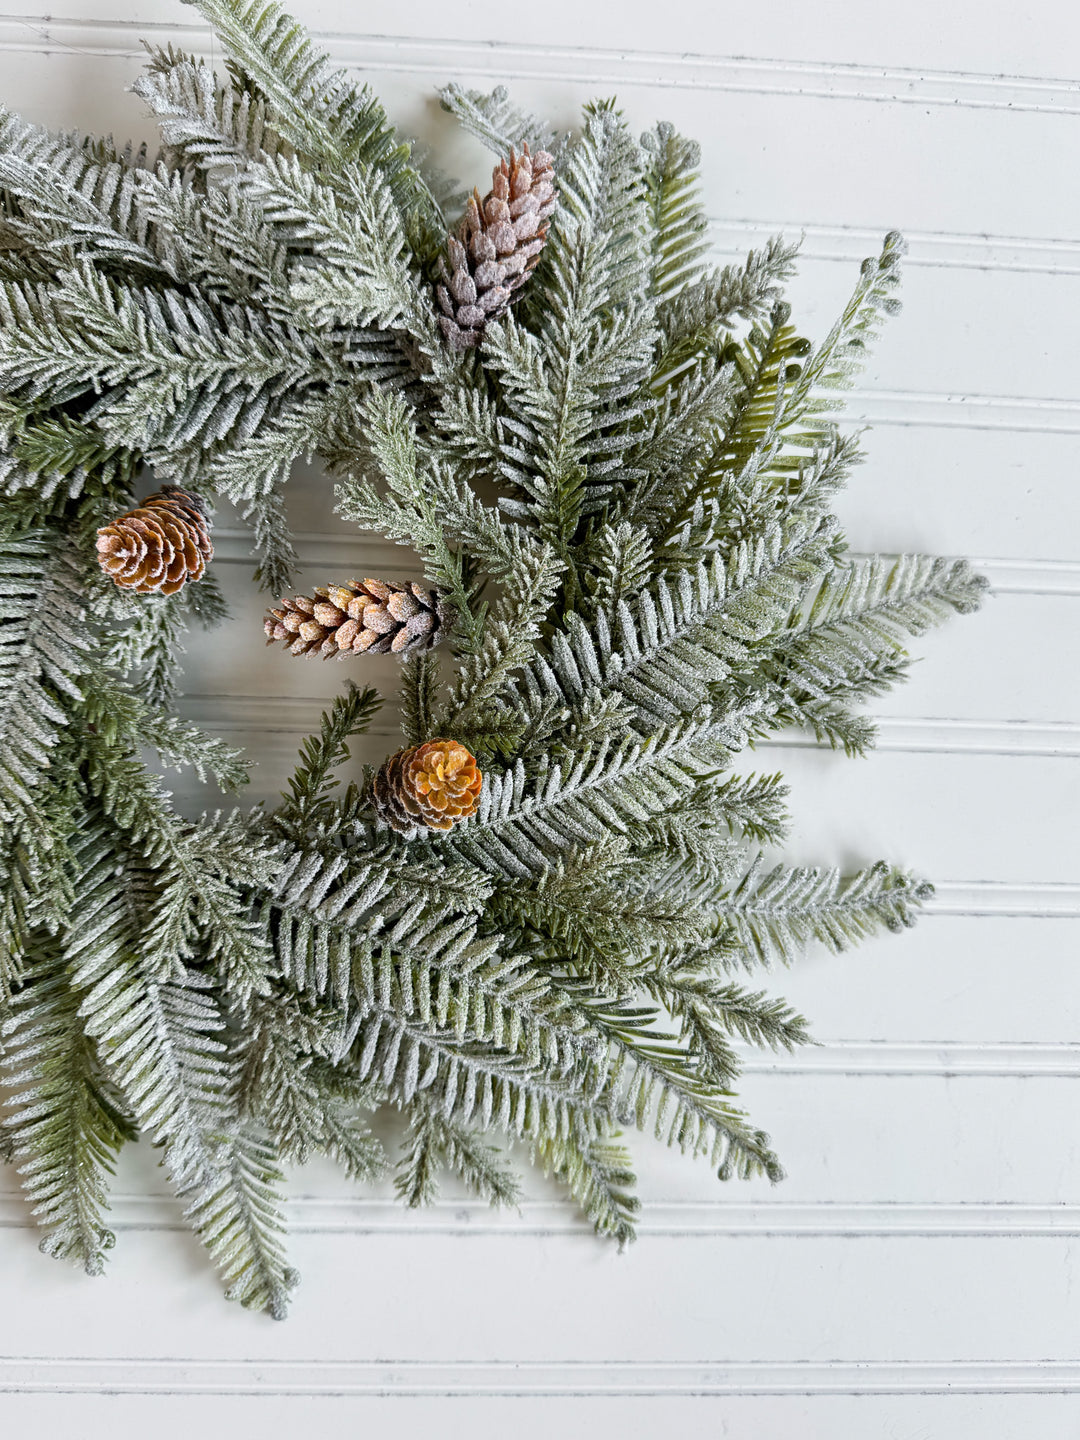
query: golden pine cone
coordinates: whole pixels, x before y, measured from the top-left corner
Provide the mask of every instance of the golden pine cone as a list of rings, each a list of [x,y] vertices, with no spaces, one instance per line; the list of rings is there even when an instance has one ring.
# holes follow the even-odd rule
[[[101,567],[119,586],[132,589],[137,593],[158,593],[170,595],[180,590],[187,581],[201,578],[213,553],[205,502],[198,496],[175,486],[166,486],[97,532],[96,550]]]
[[[435,739],[426,743],[397,752],[384,763],[375,777],[373,795],[376,811],[391,828],[400,833],[409,834],[422,827],[448,832],[455,823],[475,813],[482,787],[482,776],[475,759],[463,745],[453,740]]]
[[[343,658],[350,654],[394,652],[403,655],[435,646],[446,636],[455,614],[453,607],[438,594],[413,582],[403,586],[370,578],[360,582],[353,580],[342,586],[315,587],[314,598],[303,596],[282,599],[280,606],[269,611],[263,624],[268,643],[285,641],[291,654]]]
[[[514,151],[493,170],[492,190],[482,199],[475,189],[456,234],[448,237],[448,258],[442,258],[436,296],[442,313],[437,319],[451,347],[461,351],[476,344],[487,322],[506,313],[513,295],[535,266],[547,237],[550,216],[557,206],[552,155],[542,150],[531,156],[526,143],[520,158]]]

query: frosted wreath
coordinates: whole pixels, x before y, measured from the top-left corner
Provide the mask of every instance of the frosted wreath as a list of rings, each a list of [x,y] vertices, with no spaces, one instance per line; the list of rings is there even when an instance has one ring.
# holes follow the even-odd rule
[[[366,1183],[390,1164],[366,1121],[381,1106],[406,1115],[395,1186],[411,1206],[431,1199],[445,1170],[494,1203],[514,1203],[518,1181],[494,1139],[560,1179],[599,1233],[629,1241],[638,1204],[623,1129],[638,1127],[707,1160],[722,1177],[782,1174],[767,1138],[732,1102],[740,1042],[790,1049],[808,1038],[803,1019],[741,978],[818,940],[834,949],[910,924],[930,887],[884,861],[850,875],[763,859],[785,836],[783,780],[732,768],[747,745],[786,726],[857,756],[875,737],[860,704],[905,676],[908,637],[978,604],[983,582],[959,559],[851,557],[830,506],[860,453],[832,417],[881,317],[895,310],[900,238],[865,263],[841,320],[816,347],[798,335],[779,296],[794,250],[775,240],[737,266],[709,265],[694,145],[662,123],[638,139],[612,102],[593,103],[568,135],[513,107],[505,94],[444,90],[445,109],[495,154],[491,191],[468,198],[421,164],[369,92],[329,66],[287,16],[265,0],[198,0],[230,57],[225,72],[174,50],[153,50],[135,91],[161,121],[157,156],[0,117],[0,345],[3,523],[0,532],[0,819],[4,875],[0,933],[4,1146],[46,1235],[42,1248],[99,1272],[108,1246],[106,1185],[122,1144],[147,1137],[233,1298],[282,1316],[296,1278],[283,1257],[282,1168],[323,1152]],[[289,653],[340,658],[344,683],[275,809],[215,810],[194,823],[177,815],[142,749],[235,791],[247,777],[241,754],[170,712],[181,635],[222,618],[209,529],[214,497],[234,500],[250,524],[268,609],[266,664],[296,665]],[[282,493],[294,459],[318,458],[344,520],[404,546],[398,577],[327,576],[312,596],[296,595]],[[342,790],[333,775],[382,702],[363,682],[369,652],[400,655],[401,748]]]

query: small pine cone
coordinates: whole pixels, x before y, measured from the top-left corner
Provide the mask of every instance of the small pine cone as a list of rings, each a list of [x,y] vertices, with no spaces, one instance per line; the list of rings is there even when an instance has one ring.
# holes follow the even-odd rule
[[[477,344],[485,324],[507,312],[513,293],[521,286],[535,266],[548,234],[549,218],[557,205],[552,156],[543,149],[532,156],[526,143],[519,158],[511,148],[509,160],[503,160],[493,171],[492,189],[483,200],[475,189],[456,235],[448,237],[448,258],[442,258],[436,294],[442,314],[438,318],[444,335],[453,349],[463,350]]]
[[[120,586],[137,592],[170,595],[180,590],[187,581],[201,578],[213,554],[206,503],[198,496],[175,486],[166,486],[97,532],[96,547],[101,568]]]
[[[376,812],[395,831],[409,835],[422,827],[448,832],[455,823],[476,813],[482,785],[482,776],[475,759],[465,747],[456,741],[437,739],[395,753],[385,762],[375,777],[373,795]]]
[[[316,587],[313,600],[305,596],[283,599],[280,606],[268,612],[263,626],[268,642],[285,641],[291,654],[343,658],[351,654],[410,653],[435,647],[445,636],[454,619],[455,609],[435,592],[414,583],[402,586],[371,579],[340,586]]]

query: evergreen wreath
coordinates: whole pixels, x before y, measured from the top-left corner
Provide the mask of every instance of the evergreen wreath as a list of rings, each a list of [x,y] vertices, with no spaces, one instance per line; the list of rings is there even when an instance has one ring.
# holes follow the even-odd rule
[[[763,862],[785,833],[783,779],[733,770],[733,758],[769,732],[795,725],[854,756],[872,746],[874,726],[856,707],[907,674],[906,637],[978,604],[984,583],[962,559],[852,557],[829,506],[860,453],[831,417],[881,318],[897,309],[899,236],[866,262],[842,318],[816,348],[798,335],[779,296],[795,252],[774,240],[739,267],[709,268],[694,145],[663,123],[637,140],[612,103],[587,105],[579,132],[559,136],[506,98],[446,88],[444,106],[498,157],[491,193],[465,198],[394,134],[375,96],[335,70],[271,0],[197,0],[230,54],[225,75],[174,49],[154,50],[135,89],[161,122],[157,156],[0,117],[0,485],[0,789],[3,879],[0,1012],[8,1112],[2,1141],[45,1231],[44,1250],[102,1270],[107,1182],[122,1144],[147,1135],[234,1298],[281,1316],[296,1278],[282,1251],[281,1168],[321,1151],[364,1182],[388,1164],[366,1121],[379,1106],[398,1107],[409,1122],[395,1184],[408,1205],[430,1200],[445,1169],[492,1203],[514,1202],[518,1183],[489,1136],[510,1143],[563,1182],[599,1233],[629,1241],[638,1200],[621,1128],[647,1128],[729,1176],[782,1175],[767,1138],[732,1104],[740,1042],[790,1049],[808,1038],[804,1020],[738,977],[818,941],[834,949],[910,924],[931,887],[883,861],[855,874]],[[415,552],[424,581],[336,578],[269,611],[268,640],[362,668],[366,651],[399,653],[403,749],[341,791],[333,774],[382,701],[349,679],[305,745],[281,805],[184,820],[140,755],[144,747],[233,791],[247,778],[241,754],[169,712],[182,632],[222,618],[208,518],[215,495],[237,502],[251,525],[264,587],[287,593],[293,560],[281,495],[293,460],[307,453],[334,474],[340,515]],[[163,488],[136,506],[146,472]]]

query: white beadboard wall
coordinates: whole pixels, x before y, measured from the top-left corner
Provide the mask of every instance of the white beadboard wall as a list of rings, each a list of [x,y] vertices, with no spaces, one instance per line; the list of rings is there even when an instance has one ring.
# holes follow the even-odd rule
[[[890,326],[850,403],[852,420],[872,425],[867,462],[842,507],[855,548],[965,553],[979,560],[997,592],[983,612],[927,639],[912,684],[883,703],[879,753],[857,764],[786,738],[758,757],[792,779],[796,857],[854,864],[887,854],[934,877],[939,894],[919,928],[839,958],[817,953],[774,983],[812,1018],[822,1045],[792,1058],[749,1057],[744,1096],[787,1162],[786,1184],[719,1187],[710,1173],[642,1139],[635,1146],[646,1206],[640,1242],[621,1257],[592,1238],[551,1190],[533,1179],[520,1214],[497,1215],[454,1194],[418,1217],[311,1166],[292,1180],[293,1253],[305,1279],[285,1326],[227,1307],[146,1153],[133,1153],[119,1175],[110,1278],[94,1282],[41,1258],[10,1174],[0,1176],[0,1434],[76,1437],[374,1434],[397,1437],[734,1437],[738,1440],[1068,1440],[1080,1434],[1080,1048],[1077,966],[1080,937],[1080,484],[1080,202],[1080,10],[1059,0],[1028,9],[996,0],[912,0],[899,10],[844,0],[598,5],[418,1],[391,9],[333,0],[293,0],[335,59],[367,73],[403,129],[435,143],[462,175],[483,183],[490,161],[441,114],[433,92],[445,80],[511,85],[523,101],[570,123],[581,99],[615,91],[635,125],[666,117],[701,140],[715,249],[731,257],[776,229],[805,236],[796,315],[820,335],[882,232],[895,225],[910,237],[903,315]],[[43,123],[149,137],[150,121],[130,93],[143,38],[221,55],[197,13],[174,0],[59,0],[60,15],[27,14],[0,2],[0,100]],[[213,730],[248,743],[258,760],[253,799],[279,790],[299,740],[345,673],[262,649],[244,531],[222,516],[217,551],[234,618],[188,656],[183,709]],[[318,473],[298,473],[292,507],[306,579],[402,571],[402,552],[343,531]],[[393,739],[388,720],[363,758],[379,758]],[[390,688],[393,664],[378,658],[365,671]]]

